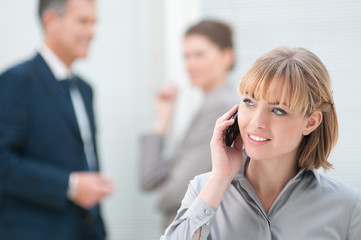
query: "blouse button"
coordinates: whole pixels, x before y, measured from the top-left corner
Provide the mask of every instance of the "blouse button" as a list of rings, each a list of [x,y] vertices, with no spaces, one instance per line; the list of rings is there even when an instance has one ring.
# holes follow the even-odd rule
[[[209,209],[205,209],[204,212],[207,216],[211,215],[211,211]]]

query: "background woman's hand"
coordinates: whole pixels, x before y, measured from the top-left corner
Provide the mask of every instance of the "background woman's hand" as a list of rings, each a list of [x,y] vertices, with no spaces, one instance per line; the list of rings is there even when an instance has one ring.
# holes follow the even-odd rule
[[[154,130],[157,134],[161,134],[164,135],[168,130],[169,126],[172,116],[177,96],[177,87],[175,86],[170,85],[170,86],[165,87],[158,92],[156,99],[156,117],[155,121]]]
[[[217,120],[214,131],[213,136],[211,140],[212,166],[212,171],[211,178],[222,184],[228,185],[239,171],[241,166],[242,160],[242,152],[243,142],[239,134],[234,143],[231,147],[227,147],[224,141],[224,135],[227,127],[233,124],[234,120],[230,120],[233,115],[237,112],[239,106],[235,106],[227,112]]]

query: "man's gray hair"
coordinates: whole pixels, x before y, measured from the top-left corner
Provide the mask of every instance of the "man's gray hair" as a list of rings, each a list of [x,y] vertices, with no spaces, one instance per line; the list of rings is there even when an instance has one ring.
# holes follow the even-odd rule
[[[51,10],[60,15],[62,15],[66,12],[65,11],[66,4],[68,0],[39,0],[38,17],[39,15],[40,20],[42,20],[42,17],[44,13],[48,10]]]

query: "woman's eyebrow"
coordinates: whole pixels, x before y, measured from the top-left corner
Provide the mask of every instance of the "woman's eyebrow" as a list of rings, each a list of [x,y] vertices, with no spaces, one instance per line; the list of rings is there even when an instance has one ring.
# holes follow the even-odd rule
[[[250,96],[252,98],[256,100],[257,100],[257,99],[253,93],[252,96]],[[249,96],[249,91],[248,93],[246,90],[245,95],[248,95]]]
[[[280,101],[276,101],[274,102],[269,102],[267,103],[274,106],[278,105],[282,105],[288,107],[290,106],[286,103],[281,104]],[[253,93],[252,96],[250,96],[248,91],[246,91],[244,95],[248,95],[249,96],[257,101],[258,101],[258,100]]]
[[[282,104],[279,102],[268,102],[269,105],[275,106],[279,105],[284,106],[288,108],[290,108],[289,104],[285,103],[282,103]]]

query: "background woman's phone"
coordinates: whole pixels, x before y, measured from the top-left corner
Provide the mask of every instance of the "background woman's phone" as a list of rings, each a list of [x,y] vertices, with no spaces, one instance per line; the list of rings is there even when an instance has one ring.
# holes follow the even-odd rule
[[[231,146],[235,139],[239,133],[238,118],[238,112],[236,112],[232,117],[231,119],[234,119],[234,124],[231,124],[233,125],[227,127],[225,134],[225,141],[227,146]]]

